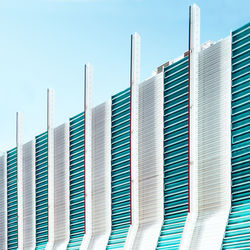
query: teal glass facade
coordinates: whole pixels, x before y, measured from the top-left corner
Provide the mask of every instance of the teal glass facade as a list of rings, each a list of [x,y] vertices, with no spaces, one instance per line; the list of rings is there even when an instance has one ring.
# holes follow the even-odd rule
[[[158,242],[157,249],[179,249],[179,246],[188,211],[188,134],[189,130],[188,125],[188,106],[189,64],[188,55],[182,59],[164,68],[164,222]]]
[[[250,249],[250,57],[250,22],[244,26],[232,32],[232,90],[231,131],[232,145],[231,143],[232,150],[231,159],[232,171],[231,175],[232,181],[232,205],[223,243],[223,249]]]
[[[81,244],[85,231],[85,200],[84,196],[85,192],[85,155],[84,148],[85,144],[84,121],[84,113],[81,113],[71,118],[70,119],[70,136],[69,141],[70,145],[69,152],[69,161],[70,171],[69,175],[70,179],[70,216],[70,240],[67,249],[80,249]]]
[[[36,178],[35,177],[36,189],[36,249],[45,249],[48,241],[48,184],[48,139],[47,132],[45,132],[40,135],[36,137],[35,144],[35,164],[36,168],[35,172]]]
[[[15,148],[7,152],[7,243],[8,249],[17,249],[18,243],[18,219],[17,198],[17,149]]]
[[[131,191],[130,178],[130,88],[129,88],[112,97],[111,130],[111,182],[112,216],[112,231],[106,249],[118,249],[123,248],[130,225],[131,215],[131,196],[130,189]]]

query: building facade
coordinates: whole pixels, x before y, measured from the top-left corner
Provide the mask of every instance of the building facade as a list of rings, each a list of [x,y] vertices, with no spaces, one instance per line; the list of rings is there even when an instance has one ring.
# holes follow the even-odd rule
[[[130,86],[96,107],[92,107],[92,68],[90,64],[85,66],[84,93],[84,105],[83,112],[72,117],[64,124],[54,128],[54,91],[49,89],[47,95],[47,130],[25,144],[22,139],[22,116],[17,112],[16,135],[16,147],[0,156],[0,249],[128,249],[149,250],[154,249],[183,250],[250,249],[250,53],[250,22],[239,28],[220,41],[200,44],[200,11],[198,6],[192,4],[190,8],[189,27],[189,49],[181,57],[159,66],[150,79],[140,82],[140,36],[136,33],[131,36],[131,59]]]

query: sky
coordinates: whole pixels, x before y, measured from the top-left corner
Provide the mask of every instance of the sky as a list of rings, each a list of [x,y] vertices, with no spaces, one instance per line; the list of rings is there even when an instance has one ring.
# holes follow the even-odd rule
[[[23,136],[25,143],[46,130],[46,100],[47,88],[53,88],[55,92],[55,126],[67,122],[69,118],[83,111],[83,80],[84,64],[91,62],[94,71],[93,101],[95,106],[107,100],[114,94],[129,87],[130,35],[137,31],[141,36],[141,80],[147,79],[158,66],[183,54],[188,48],[188,22],[189,6],[194,2],[187,0],[47,0],[0,0],[0,129],[0,151],[5,151],[15,147],[15,127],[16,111],[23,112]],[[217,41],[229,35],[231,31],[249,22],[250,0],[202,0],[195,3],[201,8],[201,43],[208,40]]]

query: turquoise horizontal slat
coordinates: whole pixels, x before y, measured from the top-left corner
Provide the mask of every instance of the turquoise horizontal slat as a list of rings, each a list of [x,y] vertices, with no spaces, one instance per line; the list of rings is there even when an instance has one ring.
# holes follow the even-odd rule
[[[232,137],[232,152],[231,156],[232,172],[232,206],[227,225],[222,249],[250,249],[250,165],[250,113],[249,109],[250,99],[250,66],[249,61],[250,51],[250,22],[242,27],[232,32],[232,50],[233,54],[232,61],[232,113],[232,129],[231,133]]]
[[[48,147],[47,132],[45,132],[36,137],[36,148],[35,152],[36,156],[35,160],[36,164],[36,220],[36,249],[45,249],[48,241],[48,156],[47,149]]]
[[[164,69],[164,211],[164,221],[158,241],[157,249],[179,249],[179,247],[188,211],[188,86],[189,82],[188,75],[188,57],[184,57],[184,58],[172,64]]]
[[[111,165],[112,169],[111,171],[112,181],[111,185],[112,189],[111,193],[112,203],[112,229],[106,249],[118,249],[123,248],[126,239],[130,224],[130,151],[130,90],[129,88],[112,97],[112,115],[111,119],[112,123],[111,132]]]
[[[83,238],[85,231],[85,222],[84,211],[85,213],[84,195],[85,191],[84,186],[84,170],[85,172],[84,163],[84,113],[81,113],[71,118],[70,119],[70,136],[69,140],[70,142],[69,147],[70,175],[70,239],[68,244],[67,249],[80,249]]]
[[[15,148],[13,149],[8,151],[7,154],[7,243],[8,249],[17,249],[18,243],[18,229],[17,220],[18,216],[17,203],[17,149]]]

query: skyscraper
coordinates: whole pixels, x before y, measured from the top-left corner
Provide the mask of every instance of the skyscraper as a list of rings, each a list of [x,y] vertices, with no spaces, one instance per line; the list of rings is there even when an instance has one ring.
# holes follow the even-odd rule
[[[194,4],[190,8],[189,31],[189,49],[181,56],[158,67],[150,78],[140,83],[140,36],[136,33],[131,36],[131,56],[130,83],[128,88],[113,96],[106,102],[95,107],[91,105],[92,68],[90,64],[85,65],[84,94],[83,111],[56,128],[53,124],[54,110],[54,91],[49,89],[47,95],[47,130],[23,145],[22,136],[22,116],[17,112],[16,147],[3,154],[0,159],[0,249],[167,249],[171,250],[178,249],[250,249],[250,79],[249,75],[250,27],[249,23],[232,32],[226,37],[217,42],[209,41],[200,45],[200,8]]]

